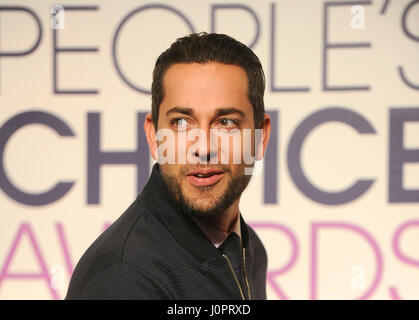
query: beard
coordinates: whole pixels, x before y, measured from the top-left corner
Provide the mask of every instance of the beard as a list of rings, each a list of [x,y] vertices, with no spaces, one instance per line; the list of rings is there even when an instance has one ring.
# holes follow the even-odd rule
[[[194,168],[190,166],[182,168],[180,173],[176,175],[171,175],[165,174],[161,169],[161,174],[168,190],[171,198],[174,203],[177,210],[196,217],[209,217],[219,215],[228,209],[240,196],[247,186],[251,179],[251,175],[244,175],[244,166],[241,167],[238,174],[232,175],[232,169],[228,166],[217,166],[217,167],[225,172],[223,179],[228,178],[228,181],[225,189],[218,194],[214,194],[211,186],[200,187],[199,190],[204,196],[212,195],[206,206],[200,205],[200,199],[194,199],[188,196],[182,189],[182,181],[186,177],[186,173],[194,169],[204,168],[206,166],[201,166]],[[211,166],[209,167],[214,168],[215,166]]]

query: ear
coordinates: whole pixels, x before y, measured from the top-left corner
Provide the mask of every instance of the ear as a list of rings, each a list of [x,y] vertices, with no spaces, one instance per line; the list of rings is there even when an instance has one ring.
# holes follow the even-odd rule
[[[156,133],[156,129],[152,120],[151,112],[150,114],[149,112],[146,116],[144,123],[144,128],[145,134],[150,151],[150,152],[152,156],[156,162],[158,160],[157,149]]]
[[[265,113],[262,125],[260,129],[263,129],[261,139],[257,144],[256,157],[257,161],[261,161],[264,156],[269,142],[271,131],[271,123],[269,114]]]

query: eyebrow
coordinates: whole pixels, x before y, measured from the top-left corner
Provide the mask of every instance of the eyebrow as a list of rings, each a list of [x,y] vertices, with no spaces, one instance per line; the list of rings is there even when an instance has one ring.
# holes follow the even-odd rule
[[[233,114],[237,114],[242,117],[246,116],[244,112],[236,108],[232,107],[227,107],[229,108],[220,108],[216,109],[215,116],[216,117],[218,117]],[[189,115],[189,116],[193,114],[193,109],[191,108],[181,107],[177,106],[170,109],[166,112],[166,116],[172,113],[180,113],[185,115]]]
[[[172,113],[179,113],[187,115],[191,115],[193,114],[193,110],[191,108],[179,107],[177,106],[170,109],[166,112],[166,116]]]
[[[216,117],[218,117],[233,114],[238,114],[242,117],[246,116],[245,115],[245,113],[237,108],[232,107],[230,108],[224,108],[216,109]]]

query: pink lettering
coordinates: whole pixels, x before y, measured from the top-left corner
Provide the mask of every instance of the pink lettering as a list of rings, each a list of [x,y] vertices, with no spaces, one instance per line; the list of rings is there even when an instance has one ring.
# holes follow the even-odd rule
[[[281,274],[286,273],[293,266],[297,259],[298,253],[298,243],[297,239],[293,233],[290,229],[284,226],[277,223],[260,223],[254,222],[248,224],[255,229],[259,228],[270,229],[274,229],[278,230],[283,233],[289,238],[292,248],[292,254],[289,260],[285,265],[280,268],[276,270],[268,270],[267,275],[267,282],[273,289],[276,294],[280,299],[287,300],[288,298],[281,288],[279,286],[276,281],[276,277]]]
[[[310,294],[310,298],[314,300],[317,299],[317,268],[318,246],[317,240],[318,238],[318,232],[322,229],[326,228],[330,229],[334,229],[338,228],[343,229],[347,229],[357,233],[362,237],[369,243],[373,250],[377,264],[376,271],[376,276],[368,290],[360,297],[357,299],[366,299],[371,296],[374,291],[377,287],[381,279],[382,274],[383,262],[382,255],[380,251],[379,247],[374,239],[368,232],[361,228],[355,225],[347,223],[335,222],[325,222],[321,223],[313,223],[311,230],[311,253]]]
[[[0,275],[0,285],[7,279],[39,279],[45,281],[46,284],[53,298],[58,300],[59,298],[58,294],[51,286],[51,280],[47,265],[42,255],[34,234],[29,224],[30,223],[22,223],[12,244],[9,252],[6,257],[5,262],[1,270]],[[26,273],[14,273],[9,270],[11,263],[16,252],[18,247],[22,240],[24,235],[28,235],[27,236],[31,245],[41,271],[37,273],[33,272],[33,273],[28,272]]]
[[[400,245],[400,239],[403,232],[407,229],[411,227],[419,227],[419,220],[411,220],[404,223],[396,229],[392,240],[392,244],[393,250],[398,259],[402,261],[407,264],[415,266],[419,266],[419,261],[411,258],[402,252]],[[389,288],[390,295],[392,299],[397,300],[401,299],[395,286]]]

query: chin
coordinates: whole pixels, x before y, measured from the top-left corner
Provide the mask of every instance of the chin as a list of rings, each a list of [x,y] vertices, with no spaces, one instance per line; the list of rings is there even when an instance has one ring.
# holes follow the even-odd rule
[[[213,211],[219,201],[220,197],[221,198],[219,194],[211,191],[205,194],[199,191],[197,191],[197,193],[193,196],[192,197],[190,193],[187,193],[183,192],[183,196],[187,201],[191,209],[205,212],[206,211]]]

